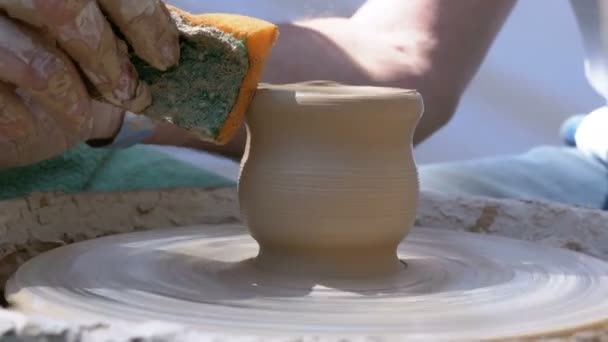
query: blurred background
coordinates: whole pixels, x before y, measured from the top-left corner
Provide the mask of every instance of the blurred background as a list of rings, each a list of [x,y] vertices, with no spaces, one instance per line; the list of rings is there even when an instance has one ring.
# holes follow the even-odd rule
[[[520,0],[491,49],[487,58],[466,93],[452,122],[437,134],[417,148],[416,156],[419,163],[466,159],[523,152],[533,146],[544,144],[561,144],[559,128],[563,120],[573,114],[587,113],[604,104],[604,100],[596,94],[588,84],[584,72],[582,44],[576,21],[568,0],[537,1],[531,0]]]

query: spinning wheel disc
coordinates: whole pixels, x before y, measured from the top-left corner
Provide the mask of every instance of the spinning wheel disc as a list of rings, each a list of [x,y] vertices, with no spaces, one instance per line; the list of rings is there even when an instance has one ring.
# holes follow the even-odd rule
[[[241,225],[218,225],[134,233],[103,238],[59,248],[35,258],[19,269],[7,286],[8,300],[25,312],[50,314],[54,316],[78,321],[141,322],[149,320],[162,320],[182,324],[208,332],[233,333],[259,336],[276,335],[311,335],[328,334],[377,336],[399,335],[408,339],[440,340],[502,338],[558,333],[587,327],[608,320],[608,264],[596,259],[571,252],[504,238],[421,228],[415,228],[399,248],[399,256],[408,263],[398,275],[382,278],[327,278],[311,279],[264,273],[248,260],[256,255],[257,245]]]

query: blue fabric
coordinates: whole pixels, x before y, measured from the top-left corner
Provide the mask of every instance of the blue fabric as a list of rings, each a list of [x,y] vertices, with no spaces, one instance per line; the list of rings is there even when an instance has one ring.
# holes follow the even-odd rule
[[[468,194],[498,198],[533,199],[558,202],[570,205],[602,209],[607,209],[606,200],[608,193],[608,172],[606,166],[597,160],[587,157],[573,147],[564,147],[542,146],[520,155],[507,156],[460,162],[419,165],[421,189],[456,194]]]
[[[575,135],[578,128],[583,119],[587,115],[576,115],[567,119],[562,125],[560,129],[560,135],[567,147],[568,146],[576,146]]]
[[[535,199],[559,202],[578,206],[607,209],[608,187],[608,169],[603,163],[586,156],[574,147],[547,147],[536,148],[524,154],[459,162],[419,165],[421,189],[457,194],[467,194],[500,198]],[[205,187],[234,186],[234,182],[176,160],[165,154],[153,150],[146,146],[134,146],[123,150],[95,149],[82,145],[56,158],[26,167],[0,171],[0,200],[25,196],[30,192],[53,191],[78,192],[85,191],[110,191],[190,186]],[[581,116],[575,116],[563,125],[562,134],[566,142],[571,141]]]
[[[110,191],[145,190],[184,187],[230,187],[235,185],[233,181],[189,164],[175,159],[146,145],[136,145],[129,148],[115,150],[111,149],[95,149],[82,144],[57,157],[24,167],[0,170],[0,200],[22,197],[34,192],[101,192]]]

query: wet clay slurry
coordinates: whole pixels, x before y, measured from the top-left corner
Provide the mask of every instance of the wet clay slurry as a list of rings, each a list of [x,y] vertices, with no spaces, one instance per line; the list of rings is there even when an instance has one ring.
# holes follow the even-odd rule
[[[408,261],[408,267],[391,275],[379,276],[313,276],[261,271],[253,261],[259,248],[242,225],[219,224],[143,232],[112,236],[75,244],[45,253],[22,266],[10,281],[6,293],[18,311],[81,323],[102,322],[109,324],[141,324],[150,321],[175,323],[204,333],[254,338],[259,337],[348,336],[398,337],[408,341],[472,341],[564,333],[602,323],[608,316],[608,266],[605,262],[569,251],[499,237],[415,227],[397,250],[399,257]]]
[[[28,314],[46,315],[76,322],[104,322],[110,324],[130,324],[157,321],[175,323],[198,331],[242,337],[287,337],[318,336],[395,337],[410,341],[466,341],[566,334],[608,322],[608,265],[604,261],[569,251],[506,238],[414,226],[418,197],[416,167],[412,154],[412,134],[422,112],[422,100],[417,92],[397,89],[344,86],[323,81],[304,84],[276,86],[262,84],[248,114],[249,140],[239,183],[240,210],[245,224],[216,224],[116,235],[74,244],[45,253],[24,264],[9,281],[5,293],[15,309]]]

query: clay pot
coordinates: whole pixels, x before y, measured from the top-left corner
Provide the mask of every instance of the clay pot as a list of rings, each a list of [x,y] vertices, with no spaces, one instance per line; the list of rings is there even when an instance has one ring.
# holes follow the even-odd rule
[[[412,144],[413,134],[423,110],[422,97],[415,91],[390,88],[348,86],[324,82],[284,85],[261,85],[247,115],[249,136],[247,151],[243,159],[239,184],[239,195],[242,217],[260,248],[257,260],[260,267],[279,272],[338,275],[357,275],[386,274],[403,267],[396,255],[396,247],[408,233],[414,223],[419,191],[417,173]]]

